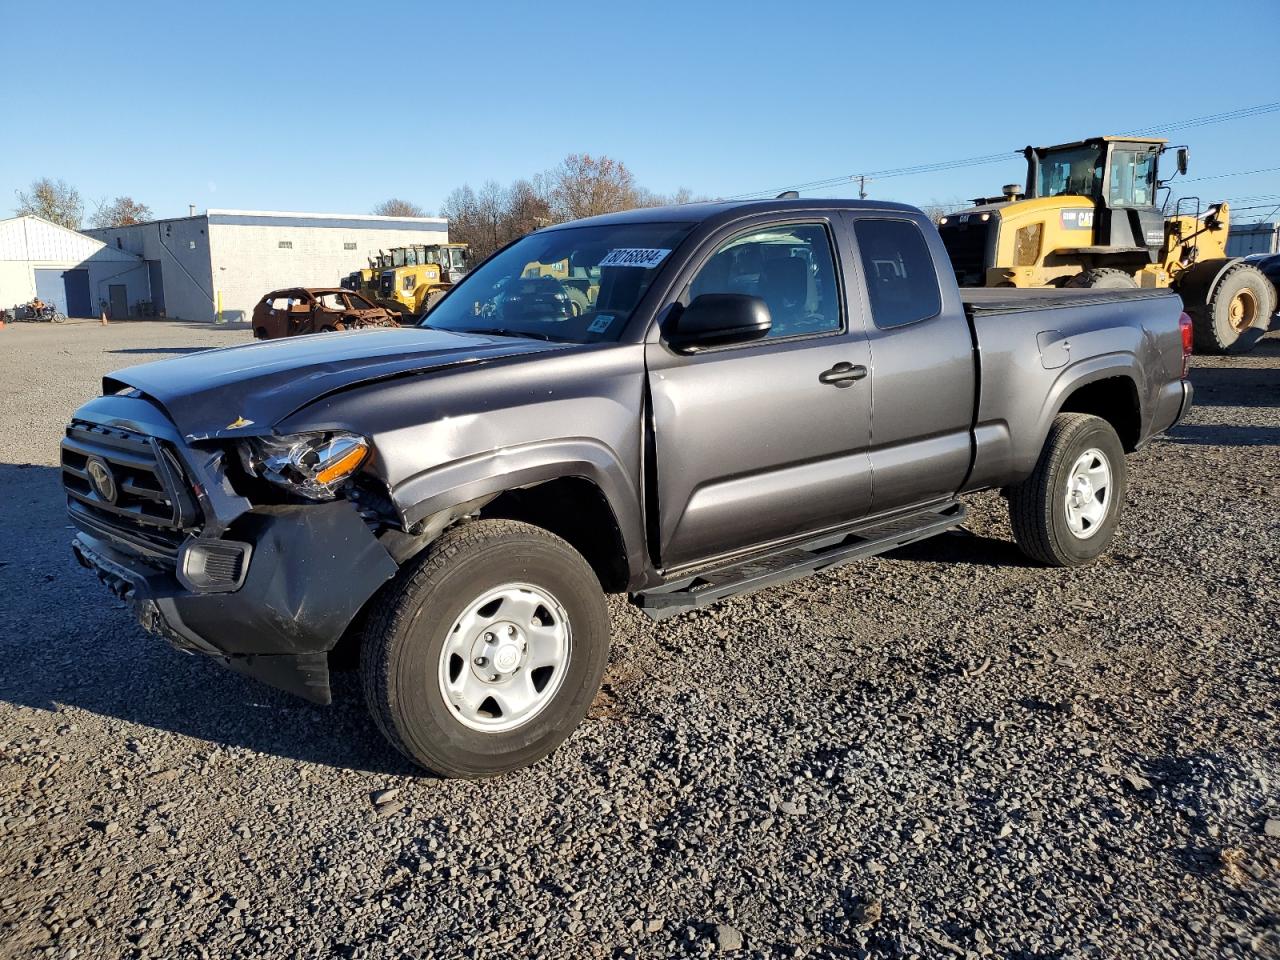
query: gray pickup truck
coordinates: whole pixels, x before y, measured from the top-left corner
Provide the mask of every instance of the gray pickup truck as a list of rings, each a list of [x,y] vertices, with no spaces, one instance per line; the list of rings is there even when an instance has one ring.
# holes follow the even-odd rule
[[[497,252],[456,286],[418,328],[342,332],[210,351],[115,372],[67,427],[60,457],[77,558],[131,604],[144,628],[274,685],[327,704],[331,667],[358,664],[374,721],[406,757],[445,776],[480,776],[515,769],[549,754],[580,722],[598,690],[611,643],[605,593],[622,593],[656,619],[933,535],[962,523],[962,494],[994,488],[1005,490],[1018,545],[1044,565],[1085,564],[1108,548],[1126,495],[1126,456],[1180,419],[1192,399],[1186,373],[1191,331],[1177,296],[1159,290],[958,291],[938,232],[916,208],[887,203],[782,199],[637,210],[539,230]]]

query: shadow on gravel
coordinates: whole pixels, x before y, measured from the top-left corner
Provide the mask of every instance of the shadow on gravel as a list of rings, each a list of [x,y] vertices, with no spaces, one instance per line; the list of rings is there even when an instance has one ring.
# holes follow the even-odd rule
[[[1226,424],[1203,425],[1199,424],[1182,424],[1170,431],[1166,441],[1171,443],[1213,446],[1255,446],[1280,445],[1280,427],[1264,426],[1237,426]]]
[[[356,674],[334,674],[334,705],[316,706],[233,673],[209,658],[181,653],[139,628],[126,608],[73,559],[68,545],[74,534],[66,517],[59,470],[51,466],[0,464],[0,633],[0,702],[51,712],[63,705],[196,739],[290,759],[382,774],[422,775],[382,740],[365,709]]]
[[[1221,365],[1192,367],[1190,378],[1195,389],[1194,407],[1227,406],[1280,407],[1280,339],[1270,338],[1261,342],[1254,351],[1242,358],[1227,357],[1217,360]],[[1276,359],[1277,364],[1262,366],[1255,364],[1259,358]]]
[[[898,548],[883,555],[886,558],[922,562],[950,563],[997,567],[1029,567],[1035,565],[1024,556],[1013,542],[975,534],[965,529],[956,529],[944,534]]]

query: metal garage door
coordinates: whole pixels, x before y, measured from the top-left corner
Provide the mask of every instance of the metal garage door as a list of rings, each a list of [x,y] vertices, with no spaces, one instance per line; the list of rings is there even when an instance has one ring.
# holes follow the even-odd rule
[[[42,301],[55,304],[58,310],[64,314],[68,314],[67,305],[66,289],[63,280],[63,271],[59,269],[34,269],[35,276],[36,294]]]
[[[91,304],[89,278],[88,271],[83,269],[65,270],[35,268],[36,292],[40,299],[56,305],[58,310],[68,316],[77,317],[90,317],[94,315]]]
[[[71,317],[90,317],[95,315],[91,303],[89,277],[88,270],[66,270],[63,274],[67,305],[66,314]]]

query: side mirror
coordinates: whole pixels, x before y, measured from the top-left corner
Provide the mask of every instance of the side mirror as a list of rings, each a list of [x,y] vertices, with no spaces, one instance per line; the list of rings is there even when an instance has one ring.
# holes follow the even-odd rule
[[[1176,157],[1176,164],[1179,174],[1186,175],[1188,169],[1189,153],[1189,148],[1185,146],[1177,148]]]
[[[749,295],[728,293],[712,293],[698,296],[683,310],[673,314],[674,329],[667,333],[667,338],[673,347],[684,350],[708,346],[747,342],[765,337],[771,329],[771,316],[768,306],[761,298]]]

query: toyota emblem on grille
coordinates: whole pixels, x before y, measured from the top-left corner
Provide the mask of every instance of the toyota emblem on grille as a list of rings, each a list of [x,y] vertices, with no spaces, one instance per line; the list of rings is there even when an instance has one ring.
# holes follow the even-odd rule
[[[92,488],[98,496],[107,502],[114,504],[117,498],[118,492],[116,481],[111,469],[105,461],[97,458],[88,458],[85,468],[89,477]]]

